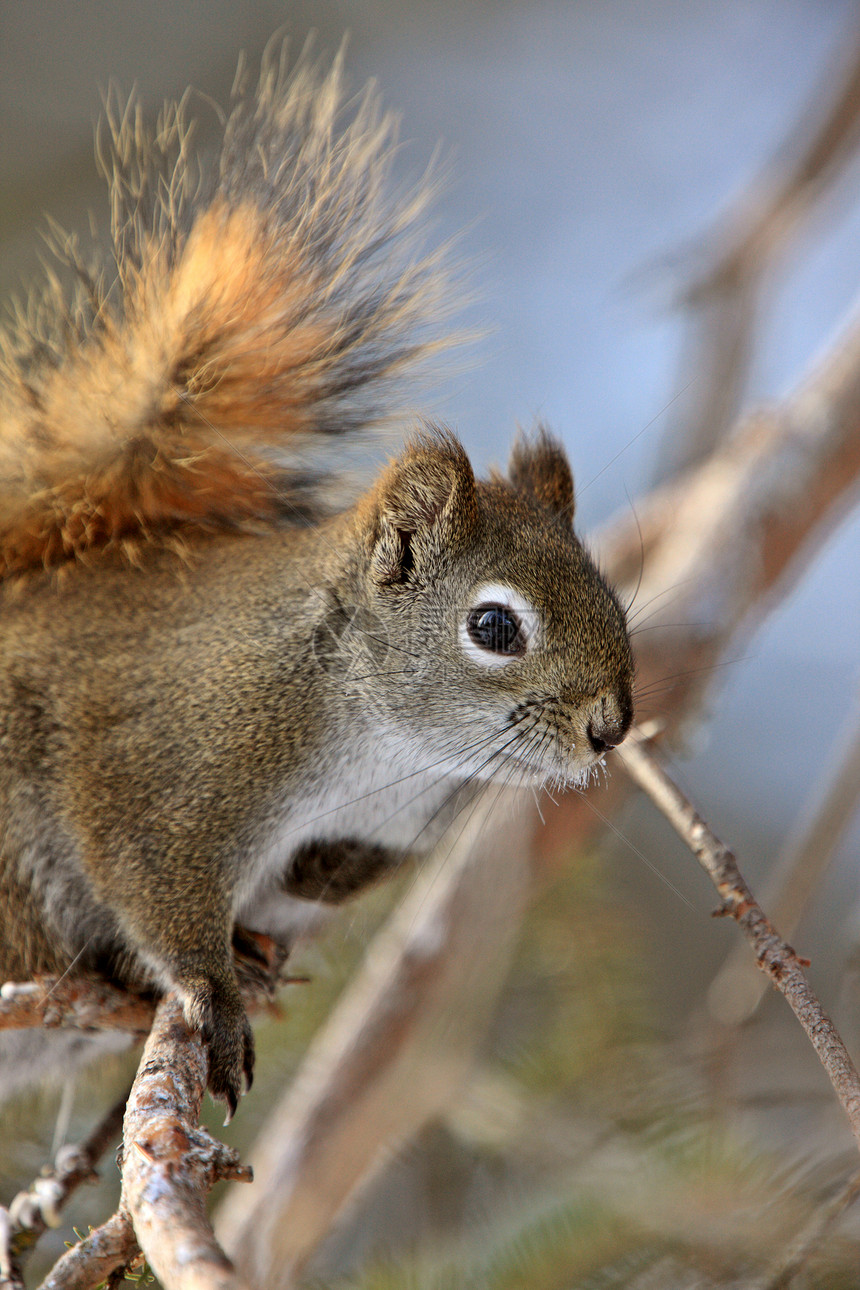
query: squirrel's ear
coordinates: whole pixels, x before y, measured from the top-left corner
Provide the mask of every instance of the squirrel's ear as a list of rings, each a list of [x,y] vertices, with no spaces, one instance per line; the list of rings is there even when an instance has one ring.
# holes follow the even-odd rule
[[[565,521],[572,522],[574,513],[574,487],[572,474],[565,450],[543,425],[539,425],[532,437],[520,433],[513,447],[508,466],[508,478],[516,490],[527,494]]]
[[[475,478],[468,458],[460,442],[451,433],[439,432],[417,438],[385,471],[376,489],[378,523],[374,540],[373,567],[377,579],[384,585],[405,582],[413,570],[420,572],[445,553],[462,544],[472,532],[477,512]]]

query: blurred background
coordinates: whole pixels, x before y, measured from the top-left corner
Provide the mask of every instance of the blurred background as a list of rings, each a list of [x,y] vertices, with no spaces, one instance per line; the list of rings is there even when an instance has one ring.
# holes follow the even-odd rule
[[[439,143],[451,176],[437,204],[433,240],[456,236],[472,296],[463,320],[487,333],[456,372],[437,381],[420,407],[455,427],[480,468],[504,459],[516,425],[542,418],[565,440],[577,475],[579,529],[592,534],[630,507],[666,466],[664,438],[693,409],[700,379],[682,296],[706,257],[707,236],[839,81],[860,46],[860,8],[846,0],[579,0],[575,3],[490,2],[187,0],[73,4],[0,0],[0,286],[5,297],[37,275],[45,216],[80,230],[106,222],[106,205],[93,161],[93,131],[108,84],[136,90],[148,110],[191,86],[225,104],[240,49],[255,62],[276,29],[334,51],[348,32],[348,73],[356,90],[373,76],[402,119],[402,174],[419,174]],[[533,908],[492,1042],[462,1108],[402,1156],[368,1196],[361,1220],[334,1241],[316,1272],[326,1283],[372,1285],[661,1286],[750,1284],[744,1264],[795,1229],[844,1170],[851,1143],[821,1074],[774,998],[749,1041],[747,1066],[728,1091],[703,1056],[698,1025],[708,986],[736,931],[707,917],[714,897],[691,859],[642,806],[634,808],[609,847],[570,866]],[[736,849],[757,886],[857,720],[860,616],[860,514],[843,521],[796,588],[754,637],[730,654],[708,692],[708,709],[677,753],[676,770],[715,827]],[[854,308],[860,279],[860,163],[849,155],[757,302],[752,354],[737,397],[745,408],[786,396]],[[860,933],[857,880],[860,827],[847,831],[797,940],[849,1043],[860,1036],[852,963]],[[265,1026],[259,1087],[234,1126],[236,1142],[253,1130],[393,896],[380,894],[307,953],[316,982],[287,1027]],[[78,1130],[106,1096],[88,1083],[70,1100],[43,1093],[4,1111],[0,1171],[4,1198],[34,1174],[50,1149],[59,1107]],[[826,1263],[807,1271],[808,1285],[856,1285],[844,1271],[860,1251],[860,1227],[847,1218]],[[779,1052],[779,1079],[755,1081],[760,1055]],[[100,1221],[90,1193],[76,1201],[69,1222]],[[738,1197],[755,1198],[748,1231],[738,1219]],[[595,1156],[594,1137],[606,1131],[616,1154]],[[648,1178],[648,1205],[629,1180]],[[110,1070],[102,1078],[118,1090],[123,1073]]]

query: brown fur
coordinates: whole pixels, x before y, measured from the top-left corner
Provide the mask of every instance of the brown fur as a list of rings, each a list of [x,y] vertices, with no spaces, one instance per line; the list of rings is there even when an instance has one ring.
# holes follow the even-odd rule
[[[435,309],[440,283],[429,261],[407,264],[397,250],[427,195],[426,188],[398,210],[384,205],[379,188],[390,161],[393,123],[367,95],[343,133],[332,133],[342,109],[341,60],[324,76],[305,59],[290,76],[271,58],[254,93],[241,86],[224,129],[220,155],[198,175],[189,159],[189,130],[181,107],[168,107],[156,131],[148,131],[132,109],[109,121],[108,172],[113,217],[111,270],[91,271],[78,252],[66,251],[78,279],[76,292],[50,287],[4,340],[5,374],[0,421],[0,576],[58,564],[110,547],[133,555],[139,544],[191,539],[201,531],[276,523],[285,510],[273,461],[298,435],[344,433],[374,421],[381,387],[430,347],[414,330]]]
[[[573,478],[564,452],[560,445],[542,425],[532,439],[528,440],[522,437],[515,442],[508,465],[508,477],[515,488],[527,494],[567,523],[573,522],[575,505]]]

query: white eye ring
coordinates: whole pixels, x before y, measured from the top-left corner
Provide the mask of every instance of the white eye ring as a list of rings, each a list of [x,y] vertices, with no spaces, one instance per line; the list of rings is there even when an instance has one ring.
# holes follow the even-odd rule
[[[459,628],[459,640],[464,652],[471,661],[484,668],[503,667],[522,658],[523,654],[537,647],[540,631],[540,616],[532,603],[519,591],[504,584],[481,584],[470,596],[471,606],[462,619]],[[507,609],[518,624],[520,637],[524,646],[515,652],[507,653],[487,649],[476,643],[469,631],[469,620],[474,611],[484,607]]]

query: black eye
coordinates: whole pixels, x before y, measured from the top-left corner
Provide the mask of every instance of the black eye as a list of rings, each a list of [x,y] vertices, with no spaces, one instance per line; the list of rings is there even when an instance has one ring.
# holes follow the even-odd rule
[[[524,653],[525,641],[519,618],[506,607],[498,605],[484,605],[470,611],[466,624],[468,633],[473,642],[481,648],[497,654],[516,655]]]

